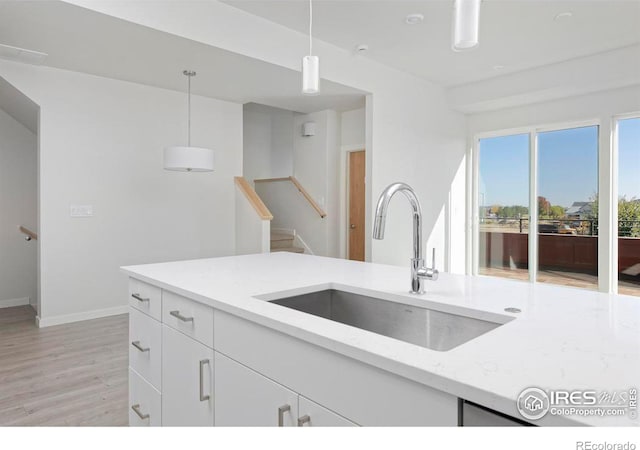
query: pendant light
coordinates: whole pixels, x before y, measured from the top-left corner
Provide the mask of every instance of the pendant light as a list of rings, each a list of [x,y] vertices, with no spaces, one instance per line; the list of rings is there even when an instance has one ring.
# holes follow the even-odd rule
[[[200,172],[214,171],[214,151],[210,149],[191,146],[191,78],[196,75],[196,71],[184,70],[183,74],[188,77],[188,141],[187,146],[172,146],[164,148],[164,166],[165,170],[177,171]]]
[[[306,95],[315,95],[319,94],[319,56],[312,56],[312,35],[313,13],[312,0],[309,0],[309,55],[302,57],[302,93]]]
[[[480,6],[481,0],[454,0],[454,7],[453,30],[453,37],[452,50],[459,51],[469,50],[475,48],[478,44]]]

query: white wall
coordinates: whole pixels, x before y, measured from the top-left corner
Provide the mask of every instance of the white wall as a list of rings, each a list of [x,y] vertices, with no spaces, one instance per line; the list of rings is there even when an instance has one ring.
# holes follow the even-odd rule
[[[40,129],[40,175],[41,299],[40,324],[46,325],[100,315],[125,312],[127,281],[117,268],[123,265],[234,254],[235,189],[233,177],[242,171],[242,105],[195,96],[192,100],[192,144],[216,149],[216,170],[212,173],[167,172],[162,169],[162,150],[164,146],[186,142],[185,94],[136,84],[44,67],[30,66],[2,61],[0,65],[0,75],[41,106]],[[69,216],[69,204],[93,204],[95,214],[92,218],[74,219]]]
[[[22,225],[37,233],[37,136],[0,108],[0,307],[31,303],[35,307],[37,299],[37,241],[25,241],[23,236],[18,230],[18,226]]]
[[[252,186],[255,179],[281,177],[290,176],[293,172],[293,152],[294,112],[251,103],[243,106],[243,175]]]
[[[257,214],[255,210],[240,189],[236,188],[235,195],[235,202],[236,206],[235,211],[235,251],[237,255],[270,252],[270,221],[261,219]]]
[[[341,118],[341,146],[355,148],[360,146],[364,149],[366,138],[366,112],[364,107],[357,110],[345,111],[340,114]]]
[[[436,225],[443,207],[449,202],[451,184],[465,155],[465,121],[463,115],[452,111],[448,105],[444,90],[438,86],[322,41],[316,40],[313,47],[321,59],[321,77],[368,92],[366,109],[368,162],[367,223],[366,256],[373,261],[407,266],[411,251],[411,213],[402,198],[393,200],[385,240],[371,243],[372,204],[385,186],[394,181],[404,181],[413,186],[422,201],[426,234],[430,235],[433,229],[444,230]],[[188,8],[181,2],[122,2],[75,0],[74,3],[124,19],[295,70],[300,70],[300,56],[305,54],[308,43],[307,36],[219,2],[190,2]],[[441,260],[439,266],[443,268],[445,232],[438,232],[433,235],[428,245],[438,245]],[[453,198],[453,202],[464,204],[464,198]],[[451,239],[464,239],[464,236],[451,236]]]
[[[309,221],[295,229],[316,255],[337,257],[339,254],[339,187],[338,158],[340,150],[340,126],[338,113],[332,109],[309,114],[297,114],[294,118],[294,151],[293,155],[294,167],[293,174],[313,198],[327,214],[326,218],[321,218],[308,203],[300,205],[296,202],[296,210],[299,215],[308,217]],[[316,134],[312,136],[302,136],[302,127],[305,122],[315,122]],[[313,214],[309,215],[310,210]]]
[[[575,122],[587,120],[596,120],[607,121],[612,115],[640,111],[640,85],[629,87],[605,91],[547,102],[538,103],[524,106],[470,115],[468,117],[468,130],[470,138],[479,133],[531,126],[543,126],[569,122]]]

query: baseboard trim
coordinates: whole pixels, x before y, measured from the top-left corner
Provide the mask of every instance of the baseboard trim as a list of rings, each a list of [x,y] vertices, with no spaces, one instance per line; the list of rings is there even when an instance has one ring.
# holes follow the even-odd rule
[[[30,298],[28,297],[24,297],[22,298],[16,298],[12,299],[0,300],[0,308],[6,308],[10,307],[21,306],[30,304]]]
[[[129,305],[125,305],[116,307],[104,309],[88,311],[84,312],[50,317],[44,317],[36,316],[36,325],[40,328],[82,321],[95,319],[117,315],[128,313]]]

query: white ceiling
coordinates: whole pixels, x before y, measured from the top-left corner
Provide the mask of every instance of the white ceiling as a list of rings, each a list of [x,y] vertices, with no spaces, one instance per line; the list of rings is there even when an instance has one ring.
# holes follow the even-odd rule
[[[304,113],[328,109],[347,110],[361,107],[364,103],[364,92],[323,79],[321,95],[312,97],[302,95],[300,73],[295,71],[173,35],[148,28],[59,1],[4,1],[0,2],[0,43],[47,53],[44,65],[186,92],[186,79],[182,74],[183,69],[192,69],[198,72],[192,83],[192,93],[242,103],[253,102]]]
[[[314,35],[320,39],[352,51],[358,44],[368,44],[369,50],[365,56],[445,86],[455,86],[523,70],[594,54],[640,42],[640,0],[592,0],[482,0],[479,47],[471,51],[456,53],[451,50],[451,25],[453,0],[412,1],[316,0],[314,4]],[[300,32],[308,32],[308,0],[229,0],[223,2]],[[408,13],[422,13],[426,19],[422,24],[410,26],[403,22]],[[572,18],[555,21],[553,17],[562,12],[572,12]]]

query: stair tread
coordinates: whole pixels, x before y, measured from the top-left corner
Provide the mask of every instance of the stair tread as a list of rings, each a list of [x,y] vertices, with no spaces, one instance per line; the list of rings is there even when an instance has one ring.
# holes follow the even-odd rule
[[[298,247],[292,246],[294,247],[289,247],[275,248],[271,249],[271,252],[287,252],[300,253],[304,253],[304,249],[300,247]]]
[[[294,235],[290,234],[282,233],[271,233],[270,239],[271,241],[290,240],[294,239]]]

